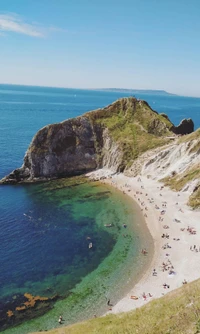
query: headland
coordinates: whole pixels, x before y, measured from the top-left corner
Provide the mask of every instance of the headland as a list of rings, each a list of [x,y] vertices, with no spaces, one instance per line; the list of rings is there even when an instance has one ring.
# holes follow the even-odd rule
[[[138,203],[145,218],[147,226],[154,240],[155,252],[149,268],[141,279],[125,297],[108,311],[113,313],[124,312],[141,306],[147,302],[198,278],[199,269],[200,244],[198,244],[198,236],[200,230],[198,226],[200,199],[200,174],[199,170],[200,162],[199,148],[200,142],[200,130],[193,132],[194,125],[191,119],[181,121],[180,126],[174,126],[165,114],[159,114],[150,107],[147,102],[131,98],[123,98],[104,108],[87,113],[81,117],[45,127],[35,135],[26,153],[22,167],[17,169],[1,180],[1,184],[46,181],[46,180],[91,172],[90,177],[111,184]],[[148,249],[141,249],[142,254],[148,257]]]

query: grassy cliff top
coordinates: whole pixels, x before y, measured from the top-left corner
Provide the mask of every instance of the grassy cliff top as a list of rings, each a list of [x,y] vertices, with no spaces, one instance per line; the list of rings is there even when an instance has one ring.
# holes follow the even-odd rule
[[[186,142],[193,140],[200,140],[200,128],[195,131],[189,134],[184,136],[179,139],[179,143]]]
[[[109,315],[105,317],[93,319],[66,327],[64,327],[40,333],[57,334],[90,334],[94,333],[111,334],[131,334],[135,333],[142,334],[195,334],[200,333],[200,297],[199,299],[200,291],[200,280],[197,280],[169,293],[164,297],[155,300],[142,307],[130,312],[113,315]]]
[[[92,122],[100,125],[105,128],[108,128],[110,134],[113,139],[119,146],[124,156],[124,166],[130,165],[133,161],[136,158],[146,151],[166,144],[170,141],[169,136],[175,136],[171,130],[173,124],[164,116],[151,109],[147,102],[131,97],[129,98],[123,98],[118,100],[105,108],[86,113],[85,116],[89,117]]]

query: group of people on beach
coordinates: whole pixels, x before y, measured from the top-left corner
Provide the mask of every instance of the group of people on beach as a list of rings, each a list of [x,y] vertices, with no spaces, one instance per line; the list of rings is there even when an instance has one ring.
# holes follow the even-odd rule
[[[164,232],[161,236],[161,238],[164,238],[169,239],[169,234],[167,233],[165,234]]]
[[[162,190],[164,189],[164,186],[158,187],[158,194],[160,198],[157,203],[153,197],[149,196],[145,189],[145,186],[142,181],[142,177],[138,177],[136,182],[140,183],[136,186],[136,190],[133,194],[139,205],[144,217],[146,217],[152,214],[151,209],[154,209],[154,215],[156,210],[156,214],[159,224],[166,220],[166,215],[169,219],[168,210],[168,204],[164,197]],[[170,285],[167,279],[169,276],[177,274],[171,261],[171,257],[170,250],[168,254],[165,249],[171,249],[175,240],[180,242],[181,238],[175,236],[174,238],[170,238],[171,234],[169,233],[162,233],[160,238],[166,239],[170,239],[170,244],[161,240],[161,249],[165,250],[165,252],[162,256],[166,256],[160,266],[158,262],[158,269],[154,268],[152,272],[152,276],[155,276],[155,280],[158,275],[164,277],[163,281],[165,282],[159,286],[165,289],[170,289]],[[179,218],[183,212],[180,202],[176,202],[175,199],[174,204],[176,205],[176,209],[177,217],[171,220],[177,223],[183,223]],[[119,187],[125,194],[129,192],[133,191],[132,187],[129,183],[125,183]],[[196,252],[200,252],[200,246],[192,245],[194,246],[190,246],[190,250]],[[141,296],[145,302],[148,297],[152,297],[151,293],[143,293]],[[192,227],[188,226],[187,231],[190,234],[196,234],[196,230]],[[170,231],[170,222],[168,222],[168,225],[164,223],[161,227],[166,230]],[[141,252],[144,256],[149,252],[144,248],[142,248]],[[186,230],[185,226],[179,226],[182,227],[178,230],[182,231]],[[111,183],[117,186],[117,182],[112,179]],[[183,284],[187,283],[185,278],[182,283]],[[132,299],[138,299],[138,297],[132,296]],[[177,197],[181,196],[178,192]],[[163,273],[167,272],[168,276]],[[165,231],[163,232],[169,232]]]
[[[177,273],[174,271],[174,267],[172,264],[170,259],[168,257],[167,261],[163,261],[162,266],[161,264],[161,269],[163,272],[167,271],[169,275],[174,275]],[[160,212],[159,218],[159,222],[163,222],[167,207],[167,203],[168,202],[164,201],[162,203],[162,209]],[[169,243],[165,243],[162,247],[162,249],[166,250],[171,248],[171,246]],[[163,233],[161,236],[162,238],[167,239],[170,237],[168,233]],[[140,198],[137,198],[139,203],[144,207],[145,205],[145,202],[140,200]],[[170,285],[166,283],[163,284],[164,289],[169,289],[170,287]],[[152,275],[157,277],[157,273],[156,269],[153,269]],[[148,200],[150,204],[154,203],[154,199],[152,198],[148,198]],[[160,206],[158,204],[154,204],[155,209],[160,210]],[[165,229],[169,229],[169,225],[164,224],[163,227]],[[141,192],[137,191],[136,190],[136,195],[141,194],[143,194]],[[178,241],[181,239],[179,238],[173,238],[173,240]],[[164,255],[166,256],[170,256],[169,252]],[[145,294],[143,294],[143,299],[146,300]],[[141,178],[138,178],[138,182],[141,182]],[[163,186],[159,189],[161,190],[164,188]],[[185,284],[186,280],[185,279],[183,284]],[[143,190],[144,188],[144,186],[140,186],[142,187]],[[177,222],[180,222],[178,221],[180,220],[176,219]],[[148,196],[147,192],[145,196]],[[147,210],[148,210],[147,206],[146,209]],[[162,194],[159,195],[162,196]],[[199,250],[200,252],[200,247]]]
[[[192,227],[188,226],[187,229],[187,230],[189,233],[190,234],[196,234],[196,230]]]
[[[152,297],[154,296],[150,293],[146,294],[144,291],[142,295],[144,301],[148,300],[147,299],[147,297]]]
[[[191,251],[200,252],[200,246],[198,247],[195,245],[191,246],[190,245],[190,249]]]

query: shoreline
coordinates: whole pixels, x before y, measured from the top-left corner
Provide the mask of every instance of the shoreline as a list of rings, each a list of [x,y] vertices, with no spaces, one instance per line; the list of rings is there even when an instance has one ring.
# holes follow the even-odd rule
[[[52,310],[42,315],[40,319],[35,321],[40,322],[41,330],[49,330],[60,326],[57,319],[60,313],[65,320],[65,325],[69,325],[78,321],[82,321],[87,320],[95,314],[99,317],[103,316],[110,308],[107,303],[110,298],[112,304],[116,304],[132,287],[132,281],[137,282],[141,277],[148,264],[148,258],[143,256],[140,252],[140,245],[147,248],[153,254],[153,242],[137,203],[133,206],[132,199],[126,196],[120,191],[108,184],[103,184],[100,182],[93,182],[85,178],[86,183],[97,196],[97,203],[99,198],[99,194],[108,198],[101,208],[100,202],[95,210],[95,215],[99,213],[99,217],[96,221],[96,225],[106,232],[116,235],[116,239],[112,251],[100,262],[98,266],[82,279],[74,288],[71,296],[57,301]],[[28,319],[15,327],[9,327],[4,331],[15,334],[18,330],[22,333],[28,332],[27,328],[32,332],[36,330],[33,320]],[[103,227],[106,222],[112,223],[113,228],[109,229]],[[73,298],[79,297],[79,303],[73,304]],[[97,241],[94,234],[94,247],[98,247]],[[81,298],[81,293],[83,296],[87,292],[87,297]],[[54,189],[53,185],[49,185],[49,189]],[[59,190],[59,186],[56,181],[56,186]],[[127,229],[122,226],[126,224]],[[147,232],[149,237],[145,238]],[[89,288],[92,292],[88,294]],[[68,180],[68,185],[72,184]],[[78,183],[73,181],[73,185]],[[135,219],[136,224],[132,224]],[[143,223],[139,226],[140,221]],[[85,194],[88,194],[88,190]],[[26,318],[24,313],[24,319]]]
[[[135,285],[133,281],[133,286],[129,293],[113,306],[106,314],[115,313],[126,312],[142,306],[151,300],[159,298],[169,292],[182,286],[184,281],[189,282],[199,278],[200,266],[200,241],[198,240],[200,231],[200,226],[198,226],[198,220],[200,217],[200,212],[191,210],[186,204],[188,197],[188,192],[175,192],[157,181],[143,176],[132,177],[128,177],[122,174],[114,174],[109,170],[104,169],[86,174],[91,178],[113,186],[127,195],[140,206],[142,212],[145,217],[147,227],[153,239],[154,245],[154,253],[149,265],[139,281]],[[165,237],[161,237],[164,233]],[[135,300],[131,296],[136,298]]]

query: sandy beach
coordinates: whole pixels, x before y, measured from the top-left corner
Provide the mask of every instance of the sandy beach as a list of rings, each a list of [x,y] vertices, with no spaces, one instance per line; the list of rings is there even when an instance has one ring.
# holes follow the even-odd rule
[[[138,203],[145,218],[146,223],[154,241],[154,253],[153,258],[149,258],[149,268],[144,274],[139,282],[133,286],[132,290],[128,294],[109,310],[109,313],[127,312],[143,305],[155,298],[159,298],[169,292],[182,286],[184,281],[190,282],[200,277],[200,212],[191,210],[187,205],[188,192],[174,192],[167,187],[164,187],[162,183],[144,176],[128,177],[122,174],[114,174],[113,176],[111,171],[102,169],[88,174],[93,179],[98,179],[115,187],[123,192],[125,196],[129,196]],[[148,256],[148,253],[143,255]]]

